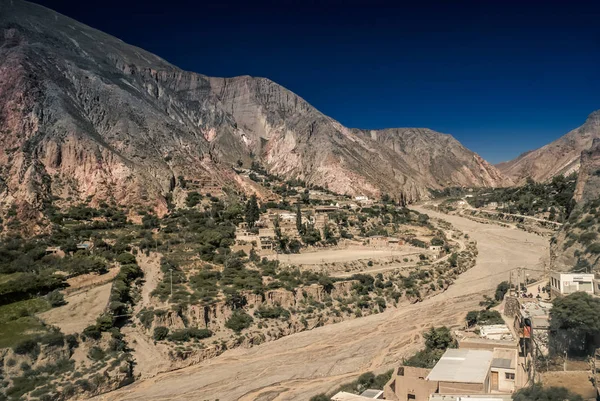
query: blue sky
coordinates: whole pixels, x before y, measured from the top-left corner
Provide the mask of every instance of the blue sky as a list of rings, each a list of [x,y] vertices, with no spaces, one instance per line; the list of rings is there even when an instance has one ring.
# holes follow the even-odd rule
[[[600,108],[600,79],[600,2],[574,1],[429,1],[408,3],[373,1],[216,1],[212,2],[173,0],[154,4],[142,0],[89,2],[66,0],[38,0],[37,2],[161,56],[179,67],[211,76],[253,75],[267,77],[297,93],[323,112],[350,127],[369,128],[402,127],[427,127],[453,135],[465,145],[493,163],[511,159],[525,151],[542,146],[582,124],[589,113]]]

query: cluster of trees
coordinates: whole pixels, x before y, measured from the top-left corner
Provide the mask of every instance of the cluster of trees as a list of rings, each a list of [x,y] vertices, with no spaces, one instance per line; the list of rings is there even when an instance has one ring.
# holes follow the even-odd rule
[[[531,215],[547,212],[549,220],[563,221],[567,218],[573,209],[575,204],[572,198],[575,189],[576,179],[576,175],[565,177],[560,175],[554,177],[550,183],[535,183],[530,177],[525,185],[518,187],[490,189],[486,189],[484,194],[479,194],[469,199],[469,203],[474,207],[479,208],[490,202],[506,203],[510,204],[503,211],[514,214]]]
[[[600,299],[595,298],[584,292],[576,292],[565,297],[556,298],[553,302],[553,307],[550,312],[550,348],[553,353],[557,355],[563,355],[565,351],[570,354],[579,356],[592,354],[595,348],[600,348]]]
[[[451,333],[450,329],[445,326],[436,328],[432,327],[422,335],[425,340],[425,348],[419,351],[414,355],[403,361],[403,365],[424,368],[432,369],[445,352],[447,348],[457,348],[457,343]]]

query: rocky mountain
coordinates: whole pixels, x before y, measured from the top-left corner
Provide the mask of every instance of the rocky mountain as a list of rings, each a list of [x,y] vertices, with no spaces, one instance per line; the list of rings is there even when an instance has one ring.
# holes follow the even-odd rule
[[[164,211],[167,198],[182,194],[180,180],[209,180],[215,185],[241,190],[247,187],[231,168],[240,160],[246,166],[256,160],[272,173],[288,178],[297,178],[342,193],[376,196],[384,192],[397,196],[402,192],[411,200],[426,196],[429,189],[450,186],[503,186],[511,183],[499,171],[450,136],[425,129],[390,129],[377,131],[350,129],[320,112],[297,95],[267,79],[250,77],[214,78],[182,70],[154,55],[36,4],[18,0],[0,0],[0,203],[7,207],[15,202],[21,210],[36,210],[50,201],[64,203],[86,200],[96,203],[105,200],[134,205],[149,205]]]
[[[600,139],[595,138],[591,147],[581,153],[579,173],[573,199],[577,204],[566,222],[551,243],[551,258],[553,270],[562,271],[588,272],[600,269],[600,241],[598,233],[600,228]]]
[[[567,175],[579,170],[581,153],[592,145],[593,140],[600,137],[600,110],[592,113],[581,127],[575,129],[553,142],[538,149],[524,153],[512,161],[501,163],[496,166],[502,173],[517,183],[524,183],[529,176],[536,181],[545,181],[559,174]]]

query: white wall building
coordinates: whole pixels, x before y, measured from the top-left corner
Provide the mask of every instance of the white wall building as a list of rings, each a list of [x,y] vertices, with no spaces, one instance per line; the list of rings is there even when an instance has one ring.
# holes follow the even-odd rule
[[[552,295],[566,295],[580,291],[593,295],[594,293],[594,274],[575,273],[577,274],[569,273],[552,272],[550,275],[550,284]]]

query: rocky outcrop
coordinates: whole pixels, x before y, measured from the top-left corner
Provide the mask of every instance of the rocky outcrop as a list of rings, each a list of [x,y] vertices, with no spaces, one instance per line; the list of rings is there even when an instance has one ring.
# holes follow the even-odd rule
[[[343,193],[377,196],[384,191],[398,197],[402,191],[410,200],[426,196],[429,189],[460,185],[473,186],[498,186],[510,183],[476,154],[466,149],[450,136],[423,129],[406,129],[371,131],[349,129],[321,113],[300,97],[268,79],[245,76],[233,78],[213,78],[181,70],[158,57],[40,6],[19,0],[0,0],[0,205],[28,204],[40,211],[51,199],[60,205],[90,199],[93,205],[105,200],[127,205],[145,204],[165,212],[166,198],[177,187],[179,175],[189,179],[209,178],[218,184],[245,190],[229,166],[240,160],[246,164],[258,159],[270,172],[289,178],[297,178]]]
[[[594,138],[591,147],[581,153],[579,173],[573,198],[577,203],[568,220],[552,240],[550,249],[551,269],[559,271],[568,271],[589,272],[600,268],[600,259],[597,254],[600,247],[600,241],[597,233],[600,228],[600,215],[597,211],[600,198],[600,138]]]
[[[557,175],[568,175],[579,170],[581,152],[590,148],[594,139],[600,138],[600,110],[591,113],[584,124],[544,147],[524,153],[515,159],[507,162],[501,163],[496,166],[503,174],[519,184],[524,183],[528,177],[540,182],[548,180]]]
[[[600,198],[600,138],[594,138],[592,145],[589,149],[582,151],[580,158],[580,166],[578,178],[573,199],[578,202],[585,202]]]

